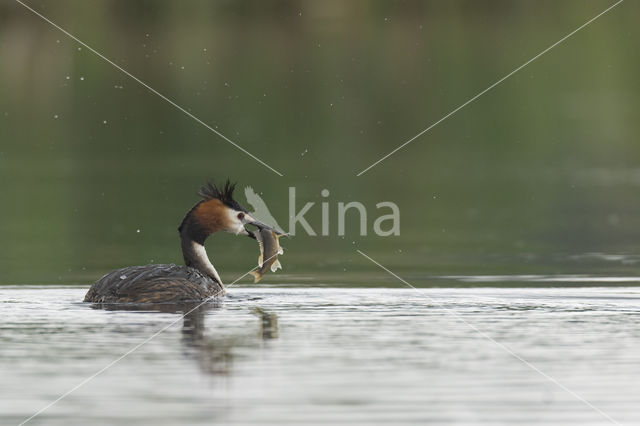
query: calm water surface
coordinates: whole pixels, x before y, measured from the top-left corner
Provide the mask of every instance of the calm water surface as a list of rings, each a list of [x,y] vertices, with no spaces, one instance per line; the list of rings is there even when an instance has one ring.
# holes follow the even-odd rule
[[[383,424],[611,424],[608,419],[471,329],[470,324],[508,347],[624,425],[640,423],[640,289],[631,287],[591,288],[490,288],[434,289],[233,287],[226,298],[197,310],[183,320],[180,313],[137,310],[103,310],[80,302],[87,287],[0,287],[2,321],[0,332],[0,424],[17,424],[164,327],[174,325],[28,423],[34,425],[139,424]]]

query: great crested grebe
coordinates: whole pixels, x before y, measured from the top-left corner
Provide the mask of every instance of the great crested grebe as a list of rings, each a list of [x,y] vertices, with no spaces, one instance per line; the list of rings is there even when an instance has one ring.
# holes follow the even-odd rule
[[[269,229],[281,233],[250,216],[245,208],[232,198],[235,185],[227,181],[224,186],[218,187],[210,182],[201,188],[198,194],[203,198],[195,206],[188,211],[178,229],[181,240],[181,245],[185,266],[180,266],[173,264],[156,264],[129,267],[116,270],[102,277],[91,286],[84,299],[85,302],[106,303],[118,303],[125,302],[142,303],[183,302],[203,300],[210,297],[224,294],[224,286],[217,271],[207,256],[204,245],[205,240],[212,234],[219,231],[231,232],[237,235],[245,235],[255,239],[254,232],[246,229],[245,225],[253,225],[260,229]]]

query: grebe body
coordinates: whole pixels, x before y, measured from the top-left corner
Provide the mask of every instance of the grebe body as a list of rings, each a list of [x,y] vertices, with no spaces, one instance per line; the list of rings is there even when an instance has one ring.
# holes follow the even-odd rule
[[[178,303],[202,300],[224,294],[224,286],[205,274],[194,268],[172,264],[153,264],[155,265],[134,266],[112,271],[94,283],[85,297],[84,301],[98,303]]]
[[[202,198],[186,215],[178,229],[180,235],[182,252],[185,266],[170,264],[155,264],[122,268],[108,273],[93,284],[84,298],[84,302],[105,303],[169,303],[198,301],[224,294],[225,288],[217,271],[207,256],[204,244],[205,240],[215,232],[224,231],[256,238],[254,232],[248,230],[245,225],[253,225],[260,229],[274,229],[269,226],[251,217],[245,208],[232,198],[235,185],[228,182],[218,189],[212,182],[202,187],[199,194]]]

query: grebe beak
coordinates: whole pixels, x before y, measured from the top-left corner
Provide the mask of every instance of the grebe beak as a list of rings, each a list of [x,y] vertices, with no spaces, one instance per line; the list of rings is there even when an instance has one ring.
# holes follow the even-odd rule
[[[278,235],[289,235],[285,233],[266,224],[260,221],[245,213],[242,221],[246,224],[255,226],[261,230],[265,229],[273,231]],[[251,237],[254,238],[256,237],[252,235],[254,233],[247,230]]]

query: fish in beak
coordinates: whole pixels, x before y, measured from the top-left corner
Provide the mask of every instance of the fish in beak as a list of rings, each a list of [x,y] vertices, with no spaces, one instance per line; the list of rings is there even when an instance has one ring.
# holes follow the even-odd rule
[[[241,229],[244,233],[258,242],[260,251],[260,255],[258,261],[259,270],[250,272],[256,283],[270,270],[274,272],[282,267],[277,258],[279,255],[283,254],[283,250],[278,241],[281,236],[288,236],[288,234],[277,229],[260,221],[245,212],[237,216],[241,221],[243,225]],[[254,231],[247,228],[250,225],[258,228]]]
[[[260,254],[258,260],[258,270],[251,271],[250,273],[254,278],[254,283],[259,282],[268,271],[275,272],[279,269],[283,269],[277,256],[283,254],[283,249],[279,244],[279,238],[282,236],[275,233],[277,232],[269,229],[262,229],[254,233],[260,249]]]

